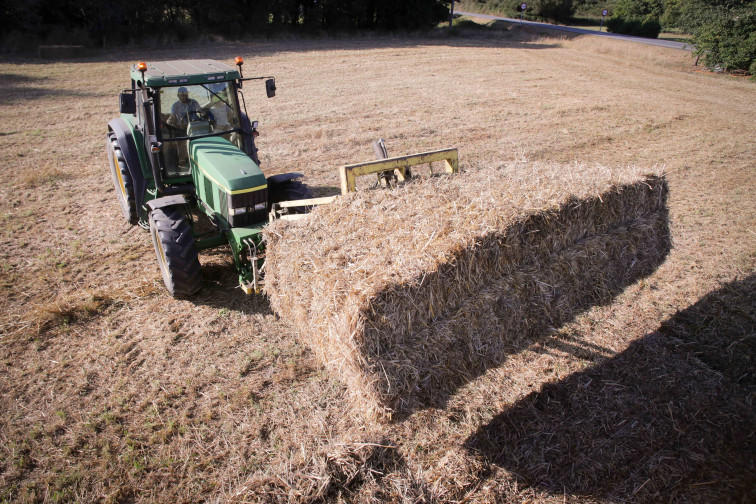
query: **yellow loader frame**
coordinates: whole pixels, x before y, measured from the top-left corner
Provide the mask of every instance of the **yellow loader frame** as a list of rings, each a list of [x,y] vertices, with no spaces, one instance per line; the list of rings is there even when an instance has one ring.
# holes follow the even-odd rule
[[[393,182],[403,182],[411,177],[411,168],[423,164],[429,164],[432,176],[434,173],[432,163],[437,162],[444,162],[444,173],[459,173],[458,149],[450,148],[398,157],[387,157],[383,140],[379,140],[373,144],[377,155],[382,159],[348,165],[340,167],[341,189],[342,195],[352,192],[356,192],[356,178],[365,175],[378,174],[380,181],[387,185]],[[278,219],[289,220],[298,220],[304,217],[308,214],[289,214],[287,209],[293,207],[314,206],[332,203],[338,196],[325,197],[281,202],[273,204],[269,217],[271,221]]]
[[[446,173],[459,173],[458,152],[456,148],[451,148],[410,155],[389,158],[343,166],[340,169],[342,195],[356,191],[356,177],[361,176],[389,172],[393,172],[399,182],[402,182],[409,178],[410,168],[414,166],[436,162],[443,161]]]

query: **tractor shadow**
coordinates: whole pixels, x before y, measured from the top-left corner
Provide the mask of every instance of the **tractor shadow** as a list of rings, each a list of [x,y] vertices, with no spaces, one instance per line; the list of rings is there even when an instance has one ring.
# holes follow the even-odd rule
[[[341,188],[337,186],[309,186],[313,194],[314,199],[315,198],[333,196],[337,196],[341,195]]]
[[[507,408],[465,441],[465,449],[490,469],[480,477],[487,478],[494,467],[506,470],[516,478],[518,485],[560,496],[567,494],[617,501],[650,502],[756,502],[756,408],[753,402],[756,384],[756,274],[728,284],[665,321],[658,330],[637,341],[621,354],[558,382],[547,384]]]
[[[247,295],[243,293],[239,287],[238,276],[233,263],[230,250],[226,246],[218,249],[205,251],[200,256],[200,261],[202,266],[203,286],[199,293],[189,299],[197,305],[204,305],[219,309],[228,309],[249,315],[254,314],[270,315],[274,314],[267,297],[264,293]],[[339,186],[312,186],[313,197],[324,197],[342,194]]]
[[[264,315],[274,315],[267,297],[263,294],[255,294],[247,295],[239,287],[238,275],[234,267],[230,251],[225,246],[215,250],[205,252],[200,255],[200,261],[202,265],[203,285],[199,293],[189,299],[193,304],[208,306],[219,310],[226,309],[249,315],[259,314]]]

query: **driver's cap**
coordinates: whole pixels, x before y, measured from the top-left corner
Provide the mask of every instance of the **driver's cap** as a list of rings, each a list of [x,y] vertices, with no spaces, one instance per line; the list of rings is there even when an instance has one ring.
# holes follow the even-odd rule
[[[188,93],[188,92],[187,88],[182,86],[183,87],[179,87],[177,93]]]

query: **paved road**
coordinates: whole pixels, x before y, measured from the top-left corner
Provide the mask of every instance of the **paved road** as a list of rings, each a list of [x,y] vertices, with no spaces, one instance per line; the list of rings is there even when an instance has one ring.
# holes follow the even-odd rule
[[[496,16],[458,11],[455,10],[455,14],[482,18],[492,20],[499,20],[517,24],[520,24],[556,30],[610,38],[675,49],[691,51],[693,48],[692,44],[688,44],[679,42],[646,38],[603,32],[543,23],[535,22]]]

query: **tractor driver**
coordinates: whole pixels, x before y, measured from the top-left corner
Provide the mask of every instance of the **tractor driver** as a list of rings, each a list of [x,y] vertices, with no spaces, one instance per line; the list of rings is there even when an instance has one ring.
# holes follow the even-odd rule
[[[196,100],[190,99],[187,88],[182,86],[178,88],[177,94],[178,100],[171,106],[171,114],[167,122],[172,126],[178,128],[185,129],[190,119],[195,119],[197,115],[201,113],[202,108]]]
[[[189,98],[188,88],[182,86],[178,88],[177,93],[178,100],[172,104],[170,115],[166,122],[168,126],[181,132],[177,136],[182,136],[186,134],[188,123],[192,120],[197,120],[203,111],[199,103],[194,99]],[[186,142],[182,142],[175,143],[170,142],[170,148],[166,149],[166,162],[169,171],[175,170],[184,171],[188,166],[188,151]]]

